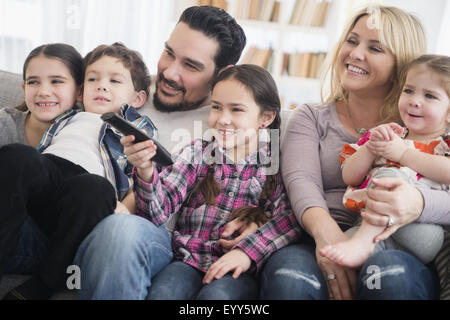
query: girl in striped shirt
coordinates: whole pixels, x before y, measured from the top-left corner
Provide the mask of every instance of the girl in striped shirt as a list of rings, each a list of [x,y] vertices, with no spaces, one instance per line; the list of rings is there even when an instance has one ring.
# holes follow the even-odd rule
[[[159,172],[151,160],[157,149],[151,141],[134,144],[132,135],[121,140],[128,159],[136,167],[134,188],[138,213],[159,226],[165,223],[171,215],[177,214],[177,223],[173,236],[174,260],[154,278],[149,294],[149,299],[256,299],[258,295],[258,285],[255,277],[262,265],[272,253],[298,239],[300,228],[293,213],[277,167],[279,151],[278,147],[280,120],[280,102],[275,82],[267,71],[255,65],[238,65],[225,70],[217,78],[213,84],[209,122],[210,129],[204,136],[209,135],[209,139],[193,141],[179,152],[173,165]],[[249,223],[255,222],[259,227],[255,232],[244,237],[227,253],[218,242],[227,223],[237,217]],[[263,141],[270,131],[272,143]]]

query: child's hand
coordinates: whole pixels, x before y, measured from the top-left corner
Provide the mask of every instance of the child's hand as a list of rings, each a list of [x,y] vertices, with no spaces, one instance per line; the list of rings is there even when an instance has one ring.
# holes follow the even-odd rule
[[[375,141],[391,141],[394,137],[396,135],[401,135],[403,131],[403,129],[399,124],[395,123],[390,123],[386,124],[382,124],[370,130],[371,131],[370,140]]]
[[[121,202],[119,201],[117,201],[116,207],[114,213],[118,213],[131,214],[127,207]]]
[[[248,225],[243,221],[238,221],[238,217],[233,220],[228,222],[223,232],[220,237],[221,239],[217,242],[221,245],[223,252],[228,252],[235,245],[245,237],[250,234],[255,233],[259,226],[255,223],[251,223]],[[237,230],[240,234],[238,237],[232,240],[227,240],[227,238],[231,237]]]
[[[375,154],[385,158],[391,161],[400,163],[401,158],[403,154],[407,149],[407,148],[402,139],[398,136],[395,133],[390,141],[373,141],[370,146],[369,150]]]
[[[203,284],[207,284],[211,283],[213,279],[219,279],[229,272],[234,270],[232,277],[237,280],[241,273],[245,272],[249,269],[251,264],[251,260],[247,254],[243,250],[239,249],[234,249],[224,255],[211,265],[203,279]]]
[[[391,153],[392,141],[396,140],[395,146],[399,146],[398,142],[401,141],[399,135],[403,132],[403,128],[399,125],[395,123],[389,123],[387,124],[383,124],[371,129],[371,134],[369,140],[366,144],[367,149],[373,154],[384,157],[392,161],[397,161],[388,157],[396,156]]]
[[[127,157],[127,159],[131,164],[137,168],[137,172],[139,177],[145,181],[150,182],[153,176],[153,162],[150,160],[156,155],[156,145],[150,140],[134,144],[134,136],[125,136],[120,141],[124,148],[124,152]]]

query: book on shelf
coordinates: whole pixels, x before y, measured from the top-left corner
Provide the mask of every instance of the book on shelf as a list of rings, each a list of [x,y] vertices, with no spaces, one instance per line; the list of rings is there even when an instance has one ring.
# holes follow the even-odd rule
[[[281,75],[287,75],[295,77],[306,78],[318,78],[320,69],[326,57],[326,53],[322,52],[319,53],[305,52],[302,53],[296,52],[291,54],[283,53],[283,59]]]
[[[198,6],[212,6],[216,7],[221,8],[224,10],[227,10],[228,8],[228,4],[226,0],[198,0]]]
[[[281,2],[279,1],[275,1],[273,8],[272,14],[270,18],[270,21],[273,22],[278,22],[280,18]]]
[[[254,64],[262,67],[268,69],[270,69],[272,60],[271,57],[272,57],[273,49],[269,48],[270,49],[264,49],[258,48],[255,46],[251,46],[247,51],[243,57],[241,63],[242,64]]]
[[[281,1],[271,0],[239,0],[237,5],[236,16],[237,19],[258,20],[263,21],[272,21],[276,22],[279,20],[280,10]]]
[[[319,27],[324,25],[329,7],[331,2],[330,0],[296,0],[291,15],[289,22],[291,24],[306,26]]]

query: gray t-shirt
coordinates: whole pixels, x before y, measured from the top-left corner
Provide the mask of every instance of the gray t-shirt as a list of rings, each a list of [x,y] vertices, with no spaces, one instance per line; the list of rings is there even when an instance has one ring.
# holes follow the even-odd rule
[[[339,157],[339,153],[345,144],[357,142],[357,138],[351,135],[344,127],[338,118],[335,103],[321,105],[304,105],[296,109],[290,118],[282,144],[281,151],[281,169],[284,181],[293,209],[300,224],[302,216],[305,210],[311,207],[320,207],[329,212],[332,218],[344,229],[353,225],[359,215],[345,208],[342,202],[342,197],[347,187],[342,178]],[[418,222],[442,224],[446,225],[450,224],[450,192],[444,191],[429,190],[425,188],[420,190],[424,198],[424,210]]]
[[[14,108],[0,108],[0,146],[13,143],[18,143],[27,144],[25,136],[25,121],[27,116],[27,112],[23,112],[18,110]]]

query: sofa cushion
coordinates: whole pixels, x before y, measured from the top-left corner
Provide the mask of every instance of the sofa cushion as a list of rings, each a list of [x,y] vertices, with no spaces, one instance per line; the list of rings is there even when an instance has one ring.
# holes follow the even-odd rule
[[[0,70],[0,108],[5,107],[15,107],[24,102],[24,96],[23,91],[21,87],[22,83],[22,79],[21,75]]]

